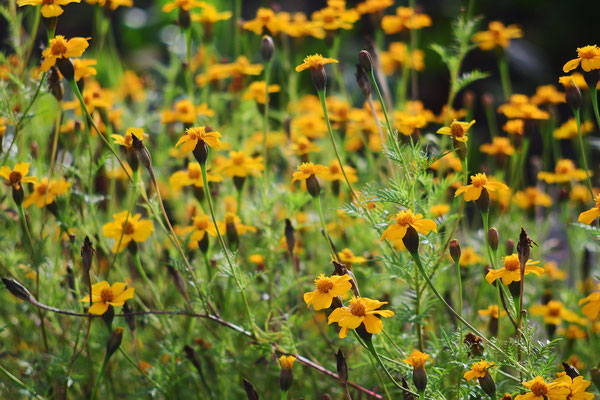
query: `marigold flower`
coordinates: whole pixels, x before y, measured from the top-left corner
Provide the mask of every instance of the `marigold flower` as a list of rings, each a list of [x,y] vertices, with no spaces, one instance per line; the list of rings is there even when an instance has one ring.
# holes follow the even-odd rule
[[[206,132],[204,125],[200,127],[187,128],[184,135],[178,141],[175,147],[182,145],[181,149],[182,153],[186,154],[194,150],[200,140],[206,143],[210,147],[217,147],[221,146],[221,142],[219,138],[221,137],[221,133],[214,131]]]
[[[98,63],[95,59],[72,59],[75,72],[75,81],[78,81],[89,76],[96,76],[97,72],[94,66]]]
[[[351,289],[351,277],[346,274],[341,276],[335,275],[328,277],[322,274],[314,281],[316,288],[314,291],[305,293],[303,297],[308,307],[312,304],[315,310],[319,310],[327,308],[331,306],[334,297],[343,295]]]
[[[410,136],[418,129],[423,128],[427,125],[428,121],[425,115],[421,114],[413,114],[406,112],[399,111],[395,113],[395,119],[396,119],[399,132],[406,136]]]
[[[17,3],[20,7],[27,5],[35,6],[42,5],[41,10],[42,16],[45,18],[49,18],[56,17],[62,14],[65,11],[60,7],[74,2],[78,3],[82,0],[18,0]]]
[[[356,5],[356,10],[361,14],[374,14],[383,11],[394,4],[394,0],[366,0]]]
[[[520,264],[518,254],[514,253],[515,254],[503,257],[503,267],[497,270],[491,269],[486,276],[486,280],[491,284],[500,277],[503,283],[508,286],[511,283],[520,281]],[[525,266],[525,275],[532,273],[539,276],[544,272],[543,268],[537,266],[539,261],[528,260]]]
[[[536,105],[553,104],[565,103],[566,101],[565,92],[559,92],[554,85],[542,85],[537,88],[535,94],[531,98],[531,103]]]
[[[24,201],[22,207],[27,208],[34,203],[37,208],[42,208],[46,205],[53,203],[56,197],[67,192],[71,185],[70,183],[63,178],[59,179],[60,180],[51,179],[49,184],[47,178],[43,178],[40,182],[34,184],[34,189]]]
[[[446,135],[450,135],[454,140],[465,143],[468,141],[468,131],[471,126],[475,123],[475,119],[470,122],[461,122],[454,120],[450,126],[451,127],[443,127],[438,129],[437,133]]]
[[[315,11],[311,16],[312,21],[329,33],[341,29],[347,30],[352,29],[354,23],[360,18],[360,14],[355,9],[347,9],[345,0],[328,0],[325,8]]]
[[[279,16],[271,9],[263,8],[258,8],[255,19],[244,22],[242,26],[244,29],[249,30],[258,35],[264,35],[267,31],[270,35],[275,36],[284,28],[283,19]]]
[[[471,176],[471,185],[463,186],[457,189],[454,197],[464,193],[464,201],[474,201],[478,199],[481,195],[483,189],[485,189],[489,192],[505,190],[509,190],[508,186],[502,183],[498,182],[493,182],[488,179],[485,173],[478,173],[478,174]]]
[[[230,151],[230,158],[225,161],[219,168],[220,172],[229,177],[245,177],[249,175],[255,176],[259,176],[264,169],[263,158],[260,156],[256,157],[252,157],[241,151]]]
[[[450,209],[450,206],[447,204],[434,204],[436,205],[432,205],[430,209],[430,213],[435,217],[441,217],[447,213]]]
[[[382,28],[386,34],[390,35],[398,33],[406,29],[421,29],[432,25],[432,21],[429,15],[422,13],[416,13],[414,9],[409,7],[398,7],[396,10],[396,15],[387,15],[382,18],[381,25]]]
[[[539,120],[546,120],[550,118],[550,113],[540,109],[537,105],[533,104],[529,98],[522,94],[514,94],[510,96],[509,102],[498,107],[497,111],[504,114],[507,118],[512,119]]]
[[[93,303],[88,310],[89,314],[102,315],[108,310],[109,306],[121,306],[128,300],[134,297],[134,288],[126,288],[127,284],[120,282],[116,282],[111,286],[107,281],[103,281],[92,285],[91,303]],[[79,301],[81,302],[90,302],[90,296],[89,294]]]
[[[353,297],[350,302],[350,307],[342,307],[335,309],[328,317],[328,325],[336,321],[341,328],[339,335],[340,338],[346,338],[348,329],[356,329],[363,323],[367,332],[373,334],[379,333],[383,328],[382,320],[375,315],[383,317],[390,317],[394,315],[394,312],[390,310],[378,310],[379,308],[388,303],[363,297]]]
[[[559,377],[553,381],[556,382],[564,383],[570,391],[566,398],[568,400],[590,400],[594,399],[594,394],[587,392],[586,389],[591,385],[591,381],[584,380],[583,376],[579,376],[572,378],[563,372],[564,373],[559,373]]]
[[[578,218],[578,221],[587,225],[591,225],[594,219],[595,219],[600,216],[600,194],[595,197],[596,206],[587,211],[581,213]]]
[[[430,357],[429,355],[420,351],[416,350],[412,352],[408,358],[403,360],[406,364],[407,363],[415,368],[425,367],[424,366],[424,365]]]
[[[187,170],[181,171],[176,171],[169,179],[169,184],[174,190],[178,190],[185,186],[193,185],[200,188],[204,187],[204,184],[200,164],[196,162],[190,162],[187,167]],[[217,174],[214,174],[207,171],[207,176],[208,182],[219,182],[223,180],[223,177]]]
[[[192,228],[192,233],[190,238],[190,242],[188,247],[193,249],[198,247],[198,242],[204,239],[205,235],[209,234],[216,237],[217,235],[216,229],[210,217],[204,214],[194,216],[192,226],[189,228]],[[222,227],[219,228],[222,229]]]
[[[589,45],[577,49],[578,57],[567,62],[563,67],[563,72],[567,73],[576,68],[581,64],[582,69],[586,72],[593,70],[600,69],[600,49],[595,45]]]
[[[503,125],[502,129],[509,134],[518,135],[522,136],[524,133],[524,121],[521,119],[512,119],[508,121]]]
[[[528,393],[515,396],[515,400],[544,400],[548,399],[557,400],[566,400],[570,390],[564,382],[559,382],[555,381],[548,384],[540,375],[530,381],[521,384],[531,391]]]
[[[318,164],[316,165],[311,162],[306,163],[302,163],[299,167],[298,165],[297,171],[293,173],[292,183],[298,180],[305,182],[309,178],[312,176],[324,176],[329,173],[329,169],[327,167]]]
[[[114,239],[115,243],[112,251],[115,253],[121,252],[132,240],[136,242],[143,242],[147,240],[150,235],[155,229],[151,220],[140,220],[141,216],[140,214],[131,214],[127,211],[123,211],[113,215],[114,221],[103,225],[103,236]]]
[[[340,164],[337,160],[333,160],[329,165],[327,174],[324,174],[324,179],[332,181],[340,181],[344,180],[344,176],[341,169]],[[359,180],[356,175],[356,169],[347,165],[343,167],[349,182],[353,183]]]
[[[558,128],[554,130],[553,136],[557,139],[573,139],[578,136],[578,132],[577,123],[575,118],[570,118]],[[588,120],[580,124],[581,134],[584,135],[588,133],[593,132],[594,128],[594,123]]]
[[[382,51],[379,55],[382,68],[386,75],[390,75],[397,71],[401,71],[405,66],[421,72],[425,67],[424,60],[424,54],[423,50],[415,49],[409,52],[408,47],[404,42],[391,42],[387,51]]]
[[[202,2],[202,11],[199,13],[195,13],[191,14],[192,21],[201,23],[206,31],[209,32],[211,31],[212,27],[216,22],[228,20],[232,17],[232,12],[228,11],[222,12],[218,12],[215,6],[206,2]]]
[[[475,33],[472,38],[474,42],[478,43],[481,50],[492,50],[497,47],[504,48],[504,49],[508,47],[511,39],[523,37],[523,33],[520,27],[516,25],[505,26],[501,21],[491,21],[488,26],[489,30]]]
[[[595,320],[600,312],[600,285],[598,285],[599,291],[594,292],[579,301],[578,304],[580,306],[586,304],[582,308],[582,313],[591,320]]]
[[[544,272],[544,276],[549,278],[553,280],[564,280],[567,278],[567,274],[565,270],[559,269],[557,263],[553,261],[550,261],[543,264]]]
[[[409,227],[413,228],[418,232],[424,235],[432,231],[437,233],[437,225],[432,219],[423,219],[423,214],[416,214],[415,216],[411,210],[403,210],[391,218],[396,221],[389,225],[387,229],[382,234],[380,240],[387,239],[391,241],[395,241],[403,239],[405,236]]]
[[[299,156],[304,156],[314,152],[318,152],[321,151],[321,148],[315,144],[305,136],[301,136],[294,141],[290,146],[290,150],[294,153]]]
[[[503,311],[499,313],[499,310],[498,305],[491,305],[486,309],[482,309],[478,310],[478,315],[483,316],[490,316],[494,319],[499,319],[499,317],[507,315],[506,311]]]
[[[554,173],[550,172],[543,171],[539,172],[537,177],[539,180],[543,180],[549,183],[561,183],[568,182],[572,180],[576,181],[580,181],[586,179],[587,175],[585,171],[581,169],[577,169],[573,161],[568,159],[559,159],[556,164]]]
[[[494,137],[492,143],[485,143],[480,146],[480,151],[486,154],[497,156],[510,156],[515,153],[515,149],[511,144],[509,139],[505,137]]]
[[[459,261],[459,266],[464,267],[482,263],[486,260],[482,257],[476,253],[473,247],[470,246],[462,249],[461,254]]]
[[[338,253],[341,261],[344,264],[349,268],[354,264],[360,264],[365,262],[368,260],[364,257],[360,256],[355,256],[353,252],[348,248],[345,248]]]
[[[38,177],[28,176],[27,175],[29,171],[30,164],[25,162],[18,162],[12,171],[9,166],[4,166],[0,167],[0,177],[5,179],[4,185],[11,186],[16,190],[21,190],[21,183],[34,183],[38,181]]]
[[[51,39],[48,47],[42,52],[42,56],[44,59],[41,66],[42,71],[47,72],[50,68],[56,64],[56,60],[60,58],[70,58],[81,57],[86,48],[89,46],[88,40],[90,40],[90,37],[86,38],[78,37],[72,38],[68,40],[62,35],[58,35]]]
[[[555,300],[550,300],[548,303],[543,305],[539,304],[531,306],[529,310],[532,315],[543,315],[545,324],[554,325],[559,325],[563,319],[570,322],[580,322],[581,318],[575,313],[565,308],[562,302]]]
[[[331,63],[338,63],[339,61],[335,59],[322,57],[320,54],[313,54],[315,55],[306,56],[301,64],[296,67],[296,71],[299,72],[309,69],[317,70],[323,68],[324,65]]]
[[[283,31],[289,36],[296,38],[300,38],[308,36],[312,36],[319,39],[323,39],[325,36],[325,32],[319,22],[313,21],[309,21],[304,13],[300,12],[292,13],[291,19],[283,27]]]
[[[481,361],[473,363],[470,371],[465,372],[463,376],[467,381],[477,378],[483,378],[488,372],[489,368],[497,368],[497,366],[492,362],[481,360]]]
[[[135,135],[140,141],[144,142],[146,136],[142,128],[135,128],[131,127],[127,129],[125,136],[114,134],[113,133],[112,137],[115,143],[120,145],[124,147],[130,151],[134,151],[133,146],[133,135]]]
[[[165,4],[162,9],[163,12],[168,13],[178,8],[184,10],[188,11],[194,8],[202,7],[205,3],[203,1],[189,0],[174,0]]]
[[[519,207],[523,209],[527,209],[534,206],[538,206],[549,207],[552,205],[552,201],[551,197],[547,194],[541,191],[536,187],[528,187],[523,191],[517,191],[513,198],[514,203]]]
[[[266,90],[266,85],[265,81],[257,81],[251,83],[246,91],[242,97],[242,99],[247,100],[254,100],[260,104],[265,104],[267,99]],[[280,86],[276,84],[272,84],[268,86],[268,93],[276,93],[280,91]]]

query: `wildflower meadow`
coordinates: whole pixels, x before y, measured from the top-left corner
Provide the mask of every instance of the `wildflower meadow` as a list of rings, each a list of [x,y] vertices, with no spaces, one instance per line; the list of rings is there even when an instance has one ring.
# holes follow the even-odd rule
[[[0,349],[0,399],[452,399],[591,400],[600,396],[600,136],[600,44],[594,19],[600,8],[593,2],[335,0],[320,1],[76,0],[0,0]]]

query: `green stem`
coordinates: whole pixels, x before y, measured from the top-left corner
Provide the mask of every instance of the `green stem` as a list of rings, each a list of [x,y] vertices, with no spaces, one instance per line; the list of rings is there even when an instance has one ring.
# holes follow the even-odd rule
[[[373,356],[377,362],[394,385],[404,392],[411,395],[416,396],[417,394],[405,388],[395,380],[387,368],[383,363],[371,340],[364,342],[366,347]]]
[[[419,286],[418,273],[416,266],[415,268],[414,275],[415,295],[416,293],[415,306],[415,314],[418,319],[420,315],[420,306],[421,294]],[[417,333],[419,351],[424,351],[424,345],[422,333],[422,328],[420,323],[416,321],[415,326]]]
[[[29,63],[32,51],[35,41],[39,27],[41,16],[41,5],[36,7],[36,15],[33,26],[31,32],[31,37],[29,43],[27,47],[27,51],[26,55],[24,59],[25,61],[23,65],[27,67],[28,63]],[[27,68],[23,68],[23,73],[27,72]]]
[[[96,397],[95,396],[99,383],[103,377],[106,366],[110,357],[106,354],[103,361],[102,365],[97,378],[94,385],[91,393],[90,398],[92,400]]]
[[[321,225],[323,232],[324,233],[326,242],[327,242],[333,259],[337,259],[335,250],[333,248],[329,234],[327,229],[326,226],[323,215],[322,208],[321,200],[319,195],[313,197],[314,202],[318,212]]]
[[[501,80],[502,87],[505,100],[508,100],[511,95],[512,91],[511,83],[510,79],[508,62],[505,51],[502,51],[502,53],[498,55],[498,63]]]
[[[44,398],[37,394],[35,390],[27,385],[12,374],[1,365],[0,366],[0,372],[1,372],[10,380],[31,394],[37,399],[42,399]]]
[[[577,125],[578,137],[579,145],[586,175],[586,181],[592,198],[592,200],[595,196],[591,182],[588,165],[586,152],[584,146],[581,129],[581,125],[580,108],[573,108],[573,112]],[[594,93],[593,98],[596,97]],[[595,111],[597,112],[597,108]]]
[[[267,144],[268,131],[269,127],[268,120],[270,99],[268,87],[269,86],[271,61],[265,61],[265,99],[263,119],[263,154],[265,166],[265,170],[264,177],[266,182],[267,180],[269,169],[268,151]]]
[[[588,88],[590,89],[591,100],[597,124],[600,129],[600,114],[598,105],[597,90],[598,92],[597,86],[596,86]]]

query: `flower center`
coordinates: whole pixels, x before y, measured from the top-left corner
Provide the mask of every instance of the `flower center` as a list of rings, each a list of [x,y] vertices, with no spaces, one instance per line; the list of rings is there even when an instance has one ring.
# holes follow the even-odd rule
[[[47,184],[43,182],[36,186],[36,192],[41,195],[44,195],[47,191]]]
[[[532,393],[536,396],[544,396],[548,394],[548,388],[545,382],[541,382],[537,381],[532,384],[531,389]]]
[[[518,259],[518,256],[514,255],[509,256],[505,257],[504,264],[504,268],[508,271],[514,271],[519,269],[520,267],[520,263]]]
[[[463,127],[458,123],[452,123],[450,128],[451,130],[451,135],[454,137],[464,137],[465,133]]]
[[[334,286],[334,285],[333,281],[329,278],[321,278],[323,279],[319,279],[316,283],[317,290],[322,293],[328,293]]]
[[[132,235],[134,232],[134,225],[130,222],[132,221],[127,221],[127,223],[124,227],[124,234],[128,235]]]
[[[412,214],[408,213],[403,213],[399,215],[398,216],[396,220],[398,225],[404,225],[402,226],[410,225],[415,222],[415,218]]]
[[[572,161],[568,160],[560,160],[557,164],[555,170],[556,174],[566,174],[571,172],[575,169],[573,164]]]
[[[209,226],[209,219],[207,218],[203,218],[195,221],[195,226],[198,230],[203,231],[207,230],[207,229]]]
[[[309,175],[314,175],[314,166],[310,165],[301,165],[300,167],[300,171],[304,174]]]
[[[16,171],[11,171],[9,178],[10,183],[13,185],[20,183],[22,178],[22,174],[20,172]]]
[[[54,4],[54,0],[42,0],[42,4],[45,5],[50,5]]]
[[[560,305],[552,302],[551,301],[548,305],[548,315],[554,317],[558,317],[560,314],[561,309]]]
[[[201,171],[196,169],[188,169],[188,177],[191,179],[198,179],[201,175]]]
[[[66,41],[62,38],[57,38],[52,42],[51,47],[51,51],[53,55],[58,56],[63,54],[66,53],[67,49],[67,45]]]
[[[592,59],[598,56],[598,49],[594,46],[587,46],[580,49],[578,49],[578,52],[579,58],[584,59]]]
[[[364,304],[363,303],[360,299],[356,299],[351,302],[351,313],[356,316],[363,317],[365,316],[366,309]]]
[[[473,177],[472,178],[472,184],[473,186],[478,188],[484,186],[486,183],[487,185],[487,178],[485,175],[481,174],[478,174]]]
[[[125,147],[129,147],[128,148],[132,147],[133,142],[133,138],[131,134],[127,134],[125,137],[124,141]]]
[[[100,294],[101,300],[103,303],[110,302],[113,300],[113,293],[111,289],[109,288],[103,288]]]
[[[233,154],[232,157],[232,162],[237,165],[243,165],[245,160],[245,156],[243,154],[237,153],[239,154]]]

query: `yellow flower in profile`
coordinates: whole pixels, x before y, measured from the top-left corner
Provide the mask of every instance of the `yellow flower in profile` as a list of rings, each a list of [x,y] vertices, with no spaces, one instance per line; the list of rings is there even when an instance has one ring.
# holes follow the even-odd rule
[[[295,140],[290,146],[290,150],[295,154],[299,156],[304,156],[314,152],[318,152],[321,151],[321,148],[315,144],[305,136],[301,136]]]
[[[109,306],[121,306],[128,300],[134,297],[134,288],[126,288],[127,284],[120,282],[116,282],[111,286],[107,281],[103,281],[92,285],[91,301],[92,305],[88,308],[88,313],[98,315],[103,315],[108,310]],[[90,303],[90,296],[89,294],[79,301],[82,302],[86,302]]]
[[[348,274],[341,275],[334,275],[330,277],[326,277],[323,273],[314,281],[316,287],[315,291],[304,293],[303,298],[309,308],[312,303],[314,310],[319,310],[327,308],[331,306],[334,297],[343,295],[351,289],[351,278]]]
[[[340,164],[337,160],[333,160],[328,167],[328,173],[324,175],[324,179],[332,181],[340,181],[344,180],[344,176],[341,169]],[[346,165],[343,167],[349,182],[353,183],[359,180],[356,175],[356,169],[352,167]]]
[[[491,305],[486,309],[482,309],[478,310],[478,315],[483,316],[490,316],[494,319],[498,319],[500,317],[499,316],[503,316],[507,315],[506,311],[502,311],[499,315],[499,310],[498,305]]]
[[[517,191],[513,198],[513,202],[519,207],[523,209],[527,209],[534,206],[538,206],[549,207],[552,205],[552,201],[551,197],[547,194],[541,191],[536,187],[528,187],[523,191]]]
[[[421,72],[425,68],[424,59],[424,51],[417,49],[409,51],[407,44],[400,42],[391,42],[387,51],[382,51],[379,56],[382,68],[386,75],[391,75],[397,71],[402,71],[404,67],[414,69]]]
[[[485,143],[480,146],[480,151],[487,154],[499,157],[509,156],[514,155],[515,149],[510,142],[509,138],[503,137],[494,137],[492,143]]]
[[[492,50],[497,47],[506,49],[509,45],[511,39],[517,38],[521,38],[523,35],[521,28],[516,25],[505,26],[501,21],[491,21],[488,26],[488,31],[483,31],[475,33],[472,38],[474,42],[478,43],[481,50]]]
[[[192,102],[187,99],[177,101],[174,105],[173,110],[164,110],[161,114],[161,123],[165,124],[180,121],[184,123],[191,124],[195,122],[197,114],[196,109]]]
[[[385,9],[393,5],[395,0],[366,0],[356,5],[356,10],[361,14],[374,14],[385,11]]]
[[[586,72],[593,70],[600,69],[600,49],[595,45],[589,45],[577,49],[578,57],[567,62],[563,67],[563,72],[567,73],[576,68],[581,64],[582,69]]]
[[[81,57],[84,51],[89,45],[88,40],[92,38],[75,37],[68,40],[62,35],[58,35],[49,41],[49,46],[42,53],[43,60],[41,67],[42,71],[47,72],[50,68],[56,64],[56,60],[60,58],[70,58]]]
[[[187,170],[181,171],[176,171],[169,179],[169,184],[174,190],[178,191],[183,187],[193,185],[200,188],[204,187],[204,184],[200,164],[196,162],[190,162],[188,165]],[[217,174],[210,173],[207,169],[207,176],[208,182],[219,182],[223,180],[223,177]]]
[[[587,211],[583,212],[579,215],[578,220],[579,222],[584,224],[589,225],[593,222],[593,220],[600,216],[600,194],[595,197],[596,206]]]
[[[490,368],[497,368],[497,366],[492,362],[482,360],[472,364],[471,370],[464,373],[463,378],[469,381],[476,378],[484,378]]]
[[[11,186],[16,190],[21,190],[21,183],[34,183],[38,181],[38,177],[28,176],[27,175],[29,171],[30,164],[25,162],[18,162],[12,171],[9,166],[4,166],[0,167],[0,177],[5,179],[4,185]]]
[[[192,21],[201,23],[206,32],[211,32],[213,26],[216,22],[228,20],[232,17],[232,12],[228,11],[222,12],[218,12],[215,6],[206,2],[202,2],[202,12],[196,13],[191,14]]]
[[[390,310],[378,310],[379,308],[388,303],[363,297],[353,297],[350,302],[350,307],[340,307],[334,310],[328,317],[328,325],[336,321],[341,328],[339,335],[340,338],[346,338],[348,329],[356,329],[363,323],[367,332],[373,334],[380,333],[384,327],[381,320],[377,315],[384,317],[390,317],[394,315],[394,312]]]
[[[348,248],[345,248],[338,253],[338,254],[342,263],[346,265],[349,269],[354,264],[361,264],[367,261],[368,260],[364,257],[360,256],[355,256],[353,252]]]
[[[540,376],[538,376],[530,381],[521,384],[531,391],[525,394],[516,395],[515,400],[545,400],[549,399],[554,400],[566,400],[570,390],[565,383],[556,381],[548,383]]]
[[[587,176],[586,171],[576,168],[574,162],[569,159],[559,159],[555,167],[555,171],[551,172],[543,171],[539,172],[537,177],[539,180],[543,180],[549,183],[561,183],[568,182],[572,180],[577,181],[585,180]]]
[[[466,143],[468,140],[468,131],[471,126],[475,123],[475,119],[470,122],[462,122],[454,120],[450,126],[451,127],[443,127],[438,129],[437,133],[446,135],[450,135],[455,141]]]
[[[580,322],[581,318],[575,313],[565,308],[562,302],[555,300],[550,300],[548,303],[543,305],[539,304],[531,306],[529,310],[532,315],[543,315],[545,324],[554,325],[559,325],[563,319],[570,322]]]
[[[232,212],[226,212],[225,217],[225,230],[226,232],[230,229],[234,230],[239,236],[248,232],[256,232],[257,228],[253,226],[242,224],[241,220],[239,216]]]
[[[432,21],[429,15],[422,13],[417,13],[412,7],[397,7],[395,15],[387,15],[382,18],[381,25],[384,32],[389,35],[395,34],[407,29],[421,29],[432,25]]]
[[[415,368],[423,368],[425,364],[430,357],[429,355],[420,351],[416,350],[412,352],[408,358],[403,360],[406,363],[414,367]]]
[[[399,132],[406,136],[410,136],[418,129],[422,128],[426,126],[428,122],[426,117],[422,114],[412,114],[405,112],[396,112],[395,115]]]
[[[307,69],[316,70],[322,69],[324,65],[331,63],[338,63],[339,61],[335,59],[322,57],[320,54],[316,54],[305,57],[302,64],[298,65],[296,68],[296,72],[301,72]]]
[[[128,7],[133,7],[133,0],[87,0],[85,1],[89,4],[97,4],[102,8],[104,8],[109,9],[113,11],[117,9],[117,8],[121,6]]]
[[[189,153],[195,149],[199,141],[205,142],[208,146],[212,148],[221,146],[221,142],[219,138],[221,137],[221,133],[214,131],[206,132],[206,127],[202,126],[198,127],[187,128],[184,135],[179,139],[175,147],[182,145],[181,151],[185,154]]]
[[[256,157],[252,157],[241,151],[231,151],[230,156],[219,168],[220,172],[229,177],[247,177],[248,175],[255,176],[259,176],[264,169],[263,158],[260,156]]]
[[[112,136],[114,143],[118,144],[123,147],[130,151],[135,151],[133,147],[133,135],[135,135],[139,141],[144,141],[146,136],[142,128],[135,128],[131,127],[127,129],[125,136],[114,134]]]
[[[98,63],[95,59],[72,59],[75,73],[75,81],[78,81],[89,76],[96,76],[97,72],[94,66]]]
[[[558,128],[554,130],[553,136],[557,139],[572,139],[577,138],[578,134],[577,122],[576,122],[575,118],[570,118]],[[584,135],[588,133],[593,132],[595,127],[593,122],[588,120],[580,124],[581,134]]]
[[[242,99],[247,100],[254,100],[260,104],[265,104],[267,99],[266,92],[266,85],[265,81],[255,81],[250,84],[247,90],[242,97]],[[280,86],[276,84],[272,84],[268,86],[268,93],[276,93],[280,91]]]
[[[565,270],[559,269],[557,263],[553,261],[550,261],[543,264],[544,272],[544,276],[549,278],[553,280],[563,280],[563,281],[567,278],[567,274]]]
[[[291,19],[288,23],[283,26],[283,31],[289,36],[296,38],[300,38],[308,36],[312,36],[316,38],[323,39],[325,36],[325,32],[318,22],[313,21],[309,21],[304,13],[300,12],[292,13]]]
[[[38,208],[42,208],[46,205],[53,203],[56,197],[67,192],[71,185],[70,183],[63,178],[57,180],[51,179],[49,184],[47,178],[43,178],[40,182],[34,184],[34,189],[23,202],[23,207],[27,208],[33,204]]]
[[[114,239],[115,243],[112,252],[117,253],[125,249],[132,240],[136,242],[143,242],[147,240],[150,235],[155,229],[151,220],[140,220],[141,216],[140,214],[130,214],[127,210],[113,215],[114,221],[103,225],[103,236]]]
[[[537,88],[535,94],[531,98],[531,103],[536,105],[557,104],[566,102],[566,96],[564,92],[559,92],[554,85],[542,85]]]
[[[592,293],[578,302],[579,306],[586,304],[582,308],[582,313],[591,320],[595,320],[600,312],[600,285],[598,285],[598,291]]]
[[[524,121],[521,119],[510,119],[503,125],[502,129],[509,134],[522,136],[524,133]]]
[[[281,356],[279,359],[282,369],[284,369],[291,370],[296,359],[296,357],[289,355],[291,356]]]
[[[550,114],[546,111],[540,109],[537,105],[532,103],[530,99],[526,95],[520,94],[514,94],[510,96],[509,102],[498,107],[497,111],[504,114],[507,118],[512,119],[537,120],[547,120],[550,118]]]
[[[325,176],[329,173],[329,169],[327,167],[318,164],[316,165],[311,162],[303,163],[297,167],[297,171],[293,173],[292,183],[299,180],[304,182],[313,175],[318,177],[319,176]]]
[[[521,280],[520,273],[520,262],[517,253],[503,257],[503,267],[497,270],[493,269],[488,272],[485,278],[490,284],[501,277],[503,284],[508,285],[513,282],[518,282]],[[527,260],[525,267],[525,275],[532,273],[539,276],[544,272],[543,268],[536,266],[540,261]]]
[[[585,390],[591,385],[591,381],[584,380],[583,376],[578,376],[574,378],[569,377],[565,372],[558,374],[558,378],[553,381],[556,382],[564,383],[570,392],[565,399],[570,400],[593,400],[595,396],[592,392],[591,394]]]
[[[204,3],[203,1],[191,0],[174,0],[165,4],[162,9],[163,12],[168,13],[178,8],[184,10],[188,11],[194,8],[202,7]]]
[[[459,264],[461,267],[465,267],[473,265],[482,263],[486,260],[482,257],[476,253],[473,247],[469,246],[461,251],[461,255],[459,260]]]
[[[277,17],[276,13],[272,9],[264,8],[259,8],[254,19],[247,21],[242,24],[243,29],[251,31],[258,35],[262,35],[267,32],[271,35],[276,36],[283,28],[282,19]]]
[[[189,243],[188,247],[193,249],[198,247],[198,242],[204,239],[204,237],[208,234],[216,237],[217,235],[216,229],[210,217],[204,214],[199,214],[201,215],[194,216],[193,221],[192,227],[192,232]],[[218,228],[222,229],[221,227]]]
[[[454,198],[464,193],[464,201],[474,201],[479,199],[484,188],[489,192],[504,190],[510,190],[504,183],[489,181],[485,173],[478,173],[478,174],[471,176],[471,185],[463,186],[457,189]]]
[[[430,213],[435,217],[441,217],[447,213],[450,209],[450,206],[447,204],[434,204],[436,205],[432,205],[430,209]]]
[[[347,9],[345,0],[328,0],[325,8],[315,11],[311,16],[312,21],[327,32],[332,32],[341,29],[348,30],[353,28],[353,24],[360,18],[360,14],[355,9]]]
[[[56,17],[62,14],[65,11],[60,7],[74,2],[78,3],[82,0],[18,0],[17,3],[19,7],[27,5],[36,6],[41,5],[41,13],[44,18],[49,18]]]
[[[403,239],[405,236],[409,227],[413,228],[418,232],[424,235],[432,231],[437,233],[437,225],[432,219],[423,219],[423,214],[416,214],[415,216],[411,210],[403,210],[391,218],[396,221],[389,225],[386,230],[382,234],[380,240],[387,239],[391,241],[395,241]]]

